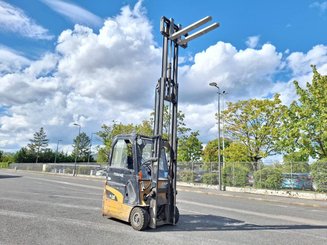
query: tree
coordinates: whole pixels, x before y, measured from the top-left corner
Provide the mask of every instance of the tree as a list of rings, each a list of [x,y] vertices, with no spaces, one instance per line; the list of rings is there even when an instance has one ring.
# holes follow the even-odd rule
[[[185,117],[185,115],[180,109],[177,113],[177,132],[178,138],[182,138],[181,137],[186,135],[187,133],[191,131],[191,129],[187,127],[184,121]],[[168,136],[170,133],[170,124],[171,118],[168,105],[166,105],[164,106],[163,125],[163,136],[164,138],[168,138]],[[153,125],[154,122],[154,112],[152,112],[150,116],[150,120]]]
[[[136,132],[139,134],[147,136],[151,136],[153,135],[153,131],[151,123],[151,121],[145,120],[141,123],[143,124],[136,125],[135,128]]]
[[[10,163],[14,162],[14,153],[8,153],[4,152],[2,156],[1,162],[5,162]]]
[[[227,162],[226,165],[223,170],[224,178],[223,176],[224,184],[227,186],[234,186],[243,187],[249,184],[248,181],[249,168],[243,164],[239,163],[231,162]]]
[[[14,157],[14,161],[18,163],[30,163],[34,161],[35,161],[35,155],[26,147],[22,147],[20,150],[15,153]]]
[[[117,123],[113,120],[113,125],[111,126],[104,124],[100,127],[103,129],[96,133],[102,139],[104,146],[98,150],[98,156],[97,161],[100,162],[106,162],[108,161],[108,157],[114,137],[120,134],[129,134],[135,132],[136,132],[136,128],[133,124],[129,124],[125,125],[121,123]],[[147,128],[150,123],[147,123],[145,120],[140,127],[139,125],[139,128],[140,132],[145,133],[149,131]]]
[[[90,143],[91,145],[90,138],[86,135],[87,134],[83,132],[78,135],[75,138],[73,142],[73,150],[72,154],[75,158],[77,155],[77,161],[87,162],[88,161],[88,157],[90,153]]]
[[[178,155],[178,161],[183,162],[196,162],[200,160],[202,153],[202,144],[198,138],[200,132],[196,131],[191,133],[189,136],[184,136],[179,140]]]
[[[284,137],[281,143],[285,152],[290,153],[298,150],[307,152],[313,159],[321,159],[327,157],[327,76],[323,76],[319,74],[315,66],[312,66],[313,74],[312,83],[307,83],[305,88],[301,88],[298,82],[294,81],[296,92],[299,98],[291,104],[287,113],[283,119],[286,127],[282,128]]]
[[[254,173],[254,182],[256,187],[259,188],[275,189],[279,189],[281,188],[282,180],[282,171],[279,166],[268,166]]]
[[[203,151],[203,157],[204,165],[203,167],[207,170],[211,169],[209,170],[216,169],[217,171],[218,165],[218,139],[214,139],[216,140],[209,141],[205,147]],[[221,137],[220,142],[220,151],[221,158],[220,160],[222,164],[223,162],[223,157],[224,153],[223,148],[223,140]],[[231,140],[227,138],[224,138],[224,146],[225,148],[229,146],[231,144]]]
[[[203,153],[203,159],[205,163],[208,163],[218,162],[218,141],[217,139],[215,140],[209,141],[205,147]],[[209,169],[206,164],[205,164],[205,168],[208,169]],[[222,145],[221,146],[222,148]]]
[[[246,146],[247,150],[247,155],[251,161],[253,166],[253,170],[257,172],[260,159],[278,153],[279,149],[277,143],[280,137],[279,129],[281,125],[280,117],[285,113],[286,106],[282,105],[278,93],[271,99],[255,99],[240,101],[233,103],[229,102],[228,107],[223,113],[225,121],[227,134],[232,138]]]
[[[306,152],[300,151],[296,151],[298,152],[292,152],[288,154],[283,156],[283,160],[284,164],[283,163],[282,169],[284,173],[307,173],[310,171],[309,160],[309,156]]]
[[[226,165],[230,162],[230,165],[234,167],[239,165],[244,167],[248,169],[248,172],[254,171],[253,163],[252,163],[251,159],[248,154],[248,151],[246,146],[240,142],[235,141],[230,144],[223,152],[223,153],[225,157],[225,161]]]
[[[315,162],[311,165],[311,169],[313,180],[313,184],[315,189],[319,191],[327,191],[327,158],[323,158],[325,159],[321,159]]]
[[[228,162],[249,162],[250,160],[250,159],[247,153],[247,147],[243,144],[240,142],[235,142],[237,141],[233,142],[224,150],[225,161]]]
[[[30,139],[30,141],[31,143],[27,146],[29,151],[31,151],[32,155],[35,155],[35,161],[37,164],[39,159],[40,153],[41,153],[45,151],[48,145],[48,141],[46,133],[43,128],[42,126],[40,129],[40,131],[34,133],[33,138],[34,139]]]

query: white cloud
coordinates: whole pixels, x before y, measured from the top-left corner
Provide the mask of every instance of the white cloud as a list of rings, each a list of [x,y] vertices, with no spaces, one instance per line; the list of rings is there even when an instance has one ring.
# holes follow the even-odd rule
[[[312,70],[311,65],[315,65],[320,73],[326,75],[327,73],[327,46],[323,45],[316,45],[310,50],[306,53],[300,52],[293,52],[286,58],[287,66],[290,70],[292,77],[287,83],[281,82],[276,83],[272,91],[272,92],[281,94],[281,99],[285,104],[289,104],[297,98],[297,97],[293,81],[296,79],[301,87],[305,87],[307,82],[312,82]]]
[[[248,37],[248,38],[246,42],[246,44],[249,48],[253,48],[252,49],[257,47],[258,44],[260,39],[260,36],[252,36]]]
[[[36,39],[44,39],[49,40],[53,38],[53,36],[49,34],[47,29],[37,24],[31,19],[20,9],[3,1],[0,1],[0,27],[3,31],[7,31],[17,33],[25,37]]]
[[[291,69],[294,76],[299,76],[304,74],[304,75],[311,71],[311,69],[310,65],[315,65],[319,67],[324,65],[327,64],[327,46],[322,45],[318,45],[316,46],[315,46],[305,54],[301,52],[295,52],[289,55],[287,59],[288,63],[288,65]]]
[[[20,70],[26,66],[30,64],[30,61],[26,58],[15,51],[9,48],[4,46],[0,46],[0,75],[7,74],[5,73],[12,72],[16,72]]]
[[[229,43],[219,42],[204,51],[195,55],[194,64],[190,66],[184,66],[180,72],[180,87],[182,96],[181,100],[193,103],[204,104],[214,100],[213,93],[213,88],[208,86],[209,82],[216,81],[220,88],[228,92],[231,99],[246,99],[252,97],[262,97],[268,95],[273,84],[272,77],[278,70],[281,64],[282,58],[282,54],[276,52],[276,48],[270,44],[263,45],[261,49],[252,49],[238,50]]]
[[[321,2],[315,1],[317,2],[312,2],[314,3],[310,4],[310,7],[317,8],[321,11],[324,12],[327,10],[327,1]]]
[[[101,26],[102,22],[101,18],[92,13],[85,9],[75,4],[74,4],[60,0],[44,0],[42,1],[46,4],[52,9],[60,14],[65,16],[71,20],[74,24],[80,24],[96,26]]]

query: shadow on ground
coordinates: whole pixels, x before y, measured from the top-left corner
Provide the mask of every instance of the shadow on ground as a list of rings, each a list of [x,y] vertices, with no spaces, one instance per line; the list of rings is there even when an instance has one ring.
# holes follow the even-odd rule
[[[16,178],[19,178],[23,176],[13,175],[1,175],[0,173],[0,179]]]
[[[260,225],[248,224],[243,221],[220,216],[208,215],[181,215],[179,222],[176,226],[168,225],[160,227],[154,230],[150,229],[147,230],[151,232],[172,231],[235,231],[258,230],[297,230],[320,229],[327,229],[327,226],[301,225]]]

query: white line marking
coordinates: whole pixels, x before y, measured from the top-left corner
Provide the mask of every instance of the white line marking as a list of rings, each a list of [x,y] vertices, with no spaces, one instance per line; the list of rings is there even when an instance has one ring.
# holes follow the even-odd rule
[[[327,222],[324,222],[316,220],[303,218],[289,216],[283,215],[272,214],[262,213],[251,211],[236,209],[234,208],[222,207],[214,205],[207,204],[189,201],[184,200],[180,200],[177,202],[182,203],[189,204],[210,208],[217,209],[221,210],[234,212],[242,214],[252,215],[267,218],[289,221],[302,224],[314,225],[327,226]]]
[[[25,177],[31,179],[44,181],[49,182],[58,183],[66,185],[75,186],[79,187],[95,189],[99,190],[103,190],[103,187],[99,187],[87,185],[80,184],[74,183],[63,181],[59,181],[46,179],[30,177]]]
[[[107,231],[114,231],[115,227],[116,226],[110,226],[109,224],[94,222],[87,221],[74,219],[59,217],[54,217],[46,215],[29,213],[23,212],[12,211],[0,209],[0,215],[5,216],[21,218],[32,219],[36,219],[41,221],[52,222],[56,223],[61,224],[71,225],[78,226],[90,229],[102,230]],[[128,232],[127,228],[124,232]]]
[[[87,196],[96,196],[100,198],[88,198],[84,197],[76,196],[69,195],[69,196],[47,193],[35,192],[17,191],[11,191],[13,190],[7,191],[1,190],[2,193],[7,193],[14,194],[12,193],[27,195],[33,195],[49,197],[53,197],[68,198],[77,199],[94,200],[98,200],[102,198],[102,194],[94,193],[87,192],[89,193],[83,192],[77,192]],[[76,192],[75,193],[76,195]]]
[[[17,202],[26,203],[32,203],[44,205],[55,206],[69,208],[83,209],[90,210],[94,210],[98,211],[102,209],[98,207],[93,207],[81,205],[75,205],[63,203],[57,203],[46,201],[30,200],[26,199],[8,198],[4,198],[2,196],[0,200]]]

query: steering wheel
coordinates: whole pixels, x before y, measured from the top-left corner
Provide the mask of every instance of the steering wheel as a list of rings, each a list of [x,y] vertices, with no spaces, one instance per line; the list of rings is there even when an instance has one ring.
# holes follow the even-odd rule
[[[141,164],[141,168],[143,165],[145,169],[150,176],[151,174],[151,170],[152,168],[151,167],[152,161],[149,159],[145,161]]]

